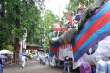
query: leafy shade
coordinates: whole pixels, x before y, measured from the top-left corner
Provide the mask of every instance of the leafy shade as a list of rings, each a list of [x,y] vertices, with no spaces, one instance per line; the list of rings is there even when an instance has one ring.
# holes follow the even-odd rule
[[[35,36],[39,35],[39,32],[41,31],[36,31],[38,27],[39,26],[41,21],[40,12],[35,5],[35,2],[32,0],[0,0],[1,9],[0,10],[0,49],[2,49],[7,45],[11,44],[11,45],[15,44],[16,40],[15,38],[21,39],[23,34],[24,34],[23,29],[26,28],[28,33],[28,40],[26,41],[33,43],[38,43],[36,42],[40,39],[39,38]]]

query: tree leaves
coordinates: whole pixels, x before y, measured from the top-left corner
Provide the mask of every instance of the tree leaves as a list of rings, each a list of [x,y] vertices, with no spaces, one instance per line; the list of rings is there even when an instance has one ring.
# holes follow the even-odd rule
[[[34,35],[37,35],[38,33],[38,32],[34,30],[37,29],[39,24],[40,24],[41,20],[40,14],[40,10],[37,9],[37,6],[35,6],[35,2],[32,0],[1,0],[0,4],[5,6],[1,9],[0,10],[1,11],[5,12],[4,17],[0,17],[0,45],[1,49],[2,47],[7,45],[8,44],[13,44],[14,42],[13,38],[20,38],[18,39],[22,38],[23,34],[23,31],[21,31],[25,28],[27,29],[29,36],[28,34],[28,39],[39,40],[39,38],[33,38],[33,34]],[[33,44],[34,43],[37,43],[35,42],[33,40]],[[6,43],[5,45],[1,45],[5,43]],[[28,42],[32,42],[32,41],[28,41]],[[37,36],[34,36],[35,37]],[[8,42],[10,43],[7,43]]]
[[[53,30],[52,25],[53,27],[53,25],[57,20],[57,16],[54,15],[51,11],[47,10],[46,9],[44,16],[44,22],[43,20],[44,28],[44,33],[45,35],[43,41],[44,39],[44,45],[45,51],[47,51],[49,47],[49,40],[53,37],[49,37],[49,33],[53,32],[50,30]]]

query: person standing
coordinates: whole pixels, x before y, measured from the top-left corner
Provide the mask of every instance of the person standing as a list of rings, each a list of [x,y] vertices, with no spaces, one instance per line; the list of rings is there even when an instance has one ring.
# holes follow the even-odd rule
[[[3,73],[3,62],[1,57],[0,60],[0,73]]]
[[[66,56],[64,62],[64,73],[70,73],[70,69],[69,62],[69,58],[70,57]]]

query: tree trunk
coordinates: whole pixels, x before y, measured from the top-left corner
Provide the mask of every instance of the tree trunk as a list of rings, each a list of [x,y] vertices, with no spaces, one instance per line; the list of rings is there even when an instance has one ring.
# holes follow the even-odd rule
[[[17,37],[15,40],[14,48],[14,52],[13,56],[14,58],[14,62],[15,64],[19,64],[19,52],[20,48],[19,39]]]

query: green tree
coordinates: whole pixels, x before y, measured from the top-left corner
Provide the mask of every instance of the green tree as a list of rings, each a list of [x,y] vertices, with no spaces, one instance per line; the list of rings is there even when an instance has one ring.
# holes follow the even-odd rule
[[[31,43],[34,43],[40,39],[35,36],[38,36],[39,34],[38,35],[39,31],[36,31],[38,27],[39,26],[41,21],[40,12],[38,8],[37,7],[36,5],[35,7],[35,2],[32,0],[0,0],[0,49],[4,49],[8,48],[6,46],[12,45],[14,48],[15,55],[13,56],[16,58],[18,58],[19,50],[19,46],[18,44],[21,39],[22,39],[24,33],[23,29],[24,31],[24,28],[26,28],[28,33],[28,39],[27,41]]]
[[[1,31],[0,32],[1,38],[0,36],[1,42],[0,41],[1,45],[0,47],[3,47],[3,44],[7,42],[12,42],[16,40],[12,38],[12,37],[20,39],[21,37],[22,39],[23,31],[21,31],[25,28],[27,29],[28,33],[28,42],[35,42],[30,39],[33,39],[34,41],[33,37],[35,36],[32,36],[38,33],[36,30],[39,25],[41,21],[40,14],[40,12],[35,5],[34,1],[32,0],[10,0],[12,1],[8,0],[1,0],[0,5],[1,5],[0,14],[1,15],[0,20]],[[6,36],[9,35],[8,37]],[[38,40],[37,38],[36,40]]]
[[[94,0],[80,0],[78,1],[86,6],[88,6],[94,2]]]
[[[94,4],[94,0],[70,0],[70,2],[67,8],[70,12],[76,12],[77,9],[79,4],[80,3],[86,6],[87,7],[91,5],[93,2]]]
[[[78,0],[70,0],[70,2],[67,8],[70,12],[76,12],[76,11],[78,4]]]
[[[44,22],[44,35],[45,33],[44,38],[45,36],[44,41],[44,47],[46,51],[49,47],[49,42],[50,38],[51,38],[53,37],[49,37],[49,33],[51,33],[53,28],[54,27],[52,27],[55,22],[56,22],[58,17],[54,15],[51,11],[47,10],[46,10],[44,15],[44,19],[43,24]]]

